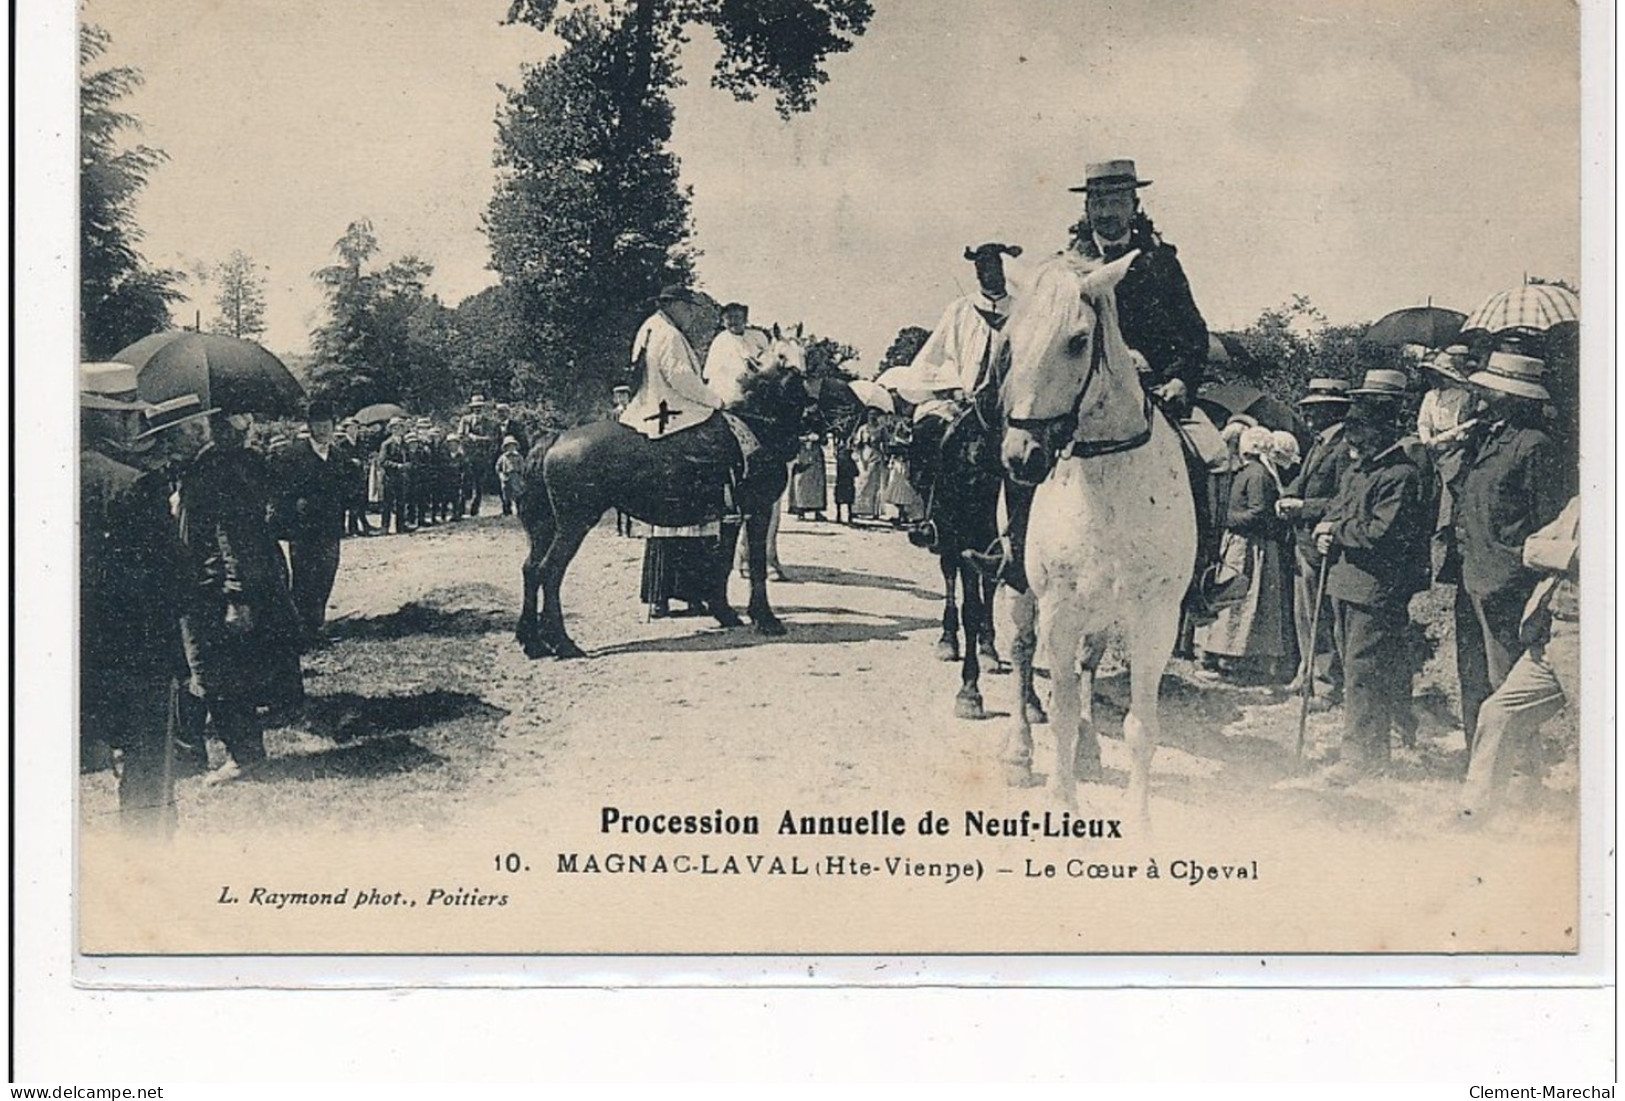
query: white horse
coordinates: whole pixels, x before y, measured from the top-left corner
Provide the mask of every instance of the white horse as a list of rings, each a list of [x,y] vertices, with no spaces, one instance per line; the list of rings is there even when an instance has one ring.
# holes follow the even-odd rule
[[[1192,493],[1175,428],[1148,402],[1118,324],[1114,289],[1136,253],[1116,261],[1091,268],[1074,254],[1045,263],[1003,329],[1010,362],[1004,393],[1007,427],[1001,456],[1012,476],[1036,488],[1026,542],[1025,562],[1034,600],[1015,603],[1019,618],[1036,617],[1052,675],[1051,712],[1057,747],[1055,782],[1063,805],[1077,807],[1076,782],[1101,777],[1100,747],[1092,719],[1093,675],[1109,639],[1121,639],[1130,661],[1132,702],[1123,726],[1131,757],[1128,797],[1143,821],[1148,820],[1150,767],[1159,733],[1159,685],[1176,639],[1181,602],[1194,567],[1197,533]],[[1002,755],[1011,784],[1033,785],[1031,729],[1024,708],[1019,708]]]

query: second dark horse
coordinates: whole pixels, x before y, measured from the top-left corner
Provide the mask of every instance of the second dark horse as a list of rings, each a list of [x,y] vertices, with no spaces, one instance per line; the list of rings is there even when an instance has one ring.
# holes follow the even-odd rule
[[[530,541],[523,572],[524,602],[516,634],[528,656],[584,657],[584,653],[566,632],[560,599],[561,582],[584,538],[611,506],[648,523],[664,526],[695,525],[718,518],[731,469],[739,465],[740,447],[720,414],[667,439],[651,440],[614,420],[594,423],[542,438],[526,458],[518,511]],[[745,518],[751,589],[747,613],[758,633],[781,636],[786,630],[768,604],[766,541],[771,513],[787,484],[787,464],[796,452],[803,424],[813,405],[800,365],[800,345],[780,341],[767,356],[767,364],[746,382],[744,402],[730,410],[748,425],[761,445],[734,486],[735,504]],[[723,627],[739,626],[742,621],[727,602],[726,587],[738,525],[727,523],[705,606]]]

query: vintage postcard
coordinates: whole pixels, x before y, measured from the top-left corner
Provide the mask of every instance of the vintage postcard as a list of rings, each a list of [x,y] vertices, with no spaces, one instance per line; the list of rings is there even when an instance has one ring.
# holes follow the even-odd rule
[[[1257,955],[1366,956],[1380,981],[1391,957],[1541,957],[1557,967],[1600,950],[1602,832],[1612,811],[1612,731],[1597,701],[1612,698],[1611,476],[1589,479],[1582,604],[1581,470],[1611,470],[1612,365],[1592,326],[1612,316],[1611,285],[1582,284],[1582,9],[1568,3],[1229,0],[1219,3],[481,0],[459,4],[87,0],[81,6],[76,933],[82,979],[133,958],[364,956],[714,957],[979,957]]]

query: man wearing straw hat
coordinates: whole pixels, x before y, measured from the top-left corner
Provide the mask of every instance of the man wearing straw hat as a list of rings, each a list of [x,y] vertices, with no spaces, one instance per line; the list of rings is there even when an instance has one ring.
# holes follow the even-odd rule
[[[1452,489],[1455,502],[1454,531],[1460,566],[1455,606],[1458,668],[1462,700],[1462,716],[1469,754],[1474,742],[1479,708],[1486,697],[1500,685],[1523,650],[1518,631],[1524,605],[1540,576],[1523,565],[1522,550],[1526,538],[1555,519],[1568,498],[1558,450],[1542,428],[1543,404],[1551,399],[1543,383],[1544,365],[1540,359],[1498,351],[1467,381],[1479,397],[1478,429],[1470,436],[1466,456]]]
[[[1412,664],[1406,657],[1410,597],[1427,588],[1431,577],[1429,553],[1434,505],[1428,476],[1404,432],[1403,412],[1408,380],[1401,370],[1367,370],[1362,385],[1349,391],[1352,402],[1345,429],[1353,460],[1335,500],[1313,532],[1317,551],[1336,556],[1328,575],[1327,594],[1332,599],[1337,645],[1344,667],[1344,728],[1340,758],[1324,777],[1329,784],[1346,784],[1382,770],[1391,754],[1390,733],[1412,729],[1410,706]]]
[[[1153,182],[1139,179],[1133,160],[1117,159],[1087,165],[1085,184],[1069,190],[1085,194],[1085,217],[1074,226],[1073,248],[1087,258],[1110,261],[1137,249],[1140,253],[1116,288],[1116,305],[1124,341],[1142,358],[1145,387],[1162,401],[1181,411],[1190,404],[1201,381],[1208,352],[1208,329],[1195,303],[1175,247],[1164,242],[1140,206],[1137,192]]]
[[[1330,615],[1321,615],[1313,639],[1309,638],[1315,603],[1319,597],[1319,575],[1322,559],[1312,540],[1312,530],[1325,517],[1352,462],[1343,422],[1351,404],[1348,381],[1340,378],[1311,378],[1306,395],[1296,404],[1315,437],[1300,470],[1276,505],[1279,514],[1293,524],[1295,533],[1294,616],[1301,664],[1292,690],[1301,686],[1301,677],[1314,675],[1317,687],[1314,697],[1322,708],[1341,696],[1341,672],[1336,653]]]
[[[160,469],[172,453],[159,436],[185,437],[184,424],[202,423],[208,412],[193,394],[184,414],[151,424],[147,431],[129,432],[157,410],[134,396],[136,370],[124,365],[87,365],[82,375],[81,408],[85,431],[80,459],[80,629],[81,745],[99,741],[120,751],[118,793],[121,821],[131,829],[165,835],[174,829],[174,748],[170,725],[173,686],[186,669],[179,620],[195,593],[188,557],[169,511],[169,486]]]

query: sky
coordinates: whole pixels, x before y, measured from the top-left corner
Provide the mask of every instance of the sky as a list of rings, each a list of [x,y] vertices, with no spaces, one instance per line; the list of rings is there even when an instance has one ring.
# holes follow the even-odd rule
[[[692,196],[699,285],[720,299],[750,302],[755,322],[795,322],[855,345],[871,371],[899,327],[934,324],[947,302],[975,283],[962,248],[992,239],[1023,245],[1010,277],[1063,246],[1082,199],[1069,193],[1090,161],[1129,156],[1152,183],[1141,198],[1166,240],[1176,244],[1209,327],[1233,329],[1301,293],[1338,324],[1429,301],[1463,310],[1530,274],[1578,281],[1580,166],[1579,11],[1567,0],[1369,0],[1332,6],[1319,0],[1135,0],[875,0],[875,19],[851,52],[832,59],[814,111],[784,122],[767,97],[743,104],[708,85],[717,46],[701,32],[684,48],[673,145]],[[345,0],[86,0],[82,16],[113,34],[107,62],[139,67],[147,81],[125,104],[145,125],[141,139],[169,154],[138,204],[149,260],[190,270],[242,248],[267,269],[269,347],[301,353],[322,315],[312,275],[352,219],[371,218],[387,258],[414,251],[436,265],[430,288],[451,305],[495,281],[479,222],[493,182],[494,120],[504,85],[558,46],[551,36],[499,24],[508,0]],[[211,291],[194,283],[205,316]]]

